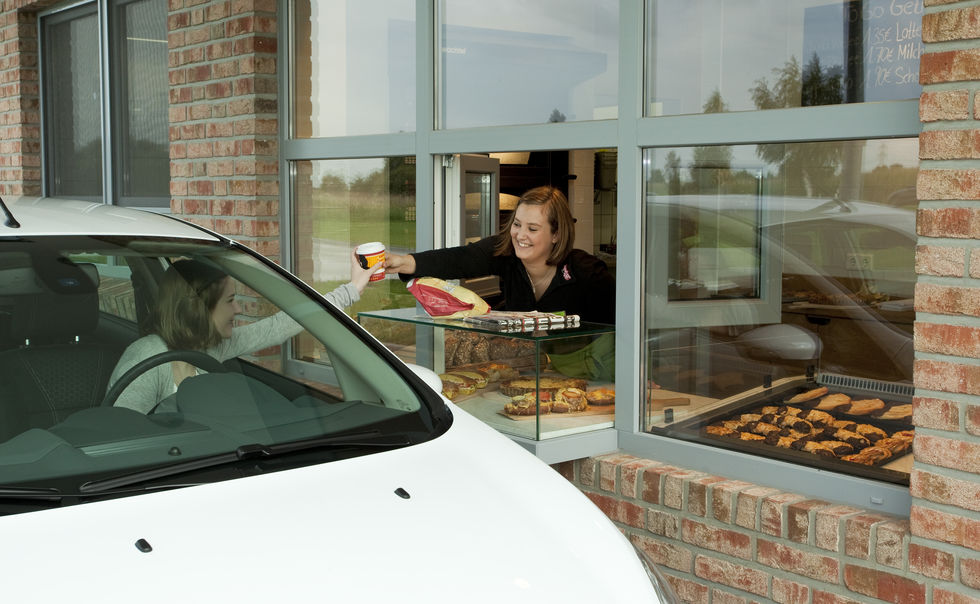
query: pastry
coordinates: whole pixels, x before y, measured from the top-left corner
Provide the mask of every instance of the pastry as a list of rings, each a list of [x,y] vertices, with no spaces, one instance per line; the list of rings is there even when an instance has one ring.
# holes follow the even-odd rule
[[[713,424],[705,427],[706,434],[713,436],[717,436],[728,437],[737,436],[738,432],[722,425]]]
[[[815,426],[823,427],[828,425],[834,421],[834,417],[827,412],[816,409],[812,409],[800,414],[799,417],[809,422]]]
[[[878,440],[875,444],[876,447],[882,447],[891,451],[893,455],[900,455],[905,453],[908,449],[911,443],[908,441],[903,439],[891,437],[886,437]]]
[[[469,378],[451,373],[446,373],[439,376],[443,383],[451,382],[457,385],[459,395],[467,395],[475,393],[476,387],[475,382]]]
[[[555,394],[551,407],[552,413],[567,413],[583,411],[587,408],[587,403],[586,394],[584,390],[577,388],[571,387],[559,389]]]
[[[749,423],[750,422],[757,422],[761,421],[763,416],[760,414],[747,413],[745,414],[741,414],[738,419],[743,422]]]
[[[513,397],[511,401],[505,405],[504,412],[511,415],[515,415],[526,416],[538,414],[546,414],[551,412],[551,395],[547,392],[540,393],[540,401],[533,390],[532,391]]]
[[[458,384],[452,382],[448,382],[444,381],[442,384],[442,393],[446,398],[450,400],[454,400],[459,394],[459,388]]]
[[[870,441],[866,438],[858,433],[844,430],[837,430],[831,436],[830,434],[832,440],[839,440],[847,443],[858,449],[870,446]]]
[[[854,431],[857,425],[856,422],[849,420],[840,420],[834,419],[828,423],[827,427],[836,430],[840,429],[850,431]]]
[[[586,392],[586,399],[590,405],[603,406],[613,405],[615,402],[615,390],[611,388],[597,388],[597,389]]]
[[[743,432],[738,432],[738,439],[746,441],[764,441],[766,437],[759,434],[755,434],[750,432]]]
[[[854,447],[846,442],[835,440],[820,440],[819,443],[832,451],[835,455],[839,456],[853,453]]]
[[[823,411],[832,411],[837,410],[851,403],[851,397],[845,394],[839,393],[825,395],[814,408]]]
[[[748,431],[757,434],[768,436],[775,433],[782,433],[783,429],[775,425],[759,421],[755,421],[753,422],[748,422],[747,427]]]
[[[836,457],[834,450],[822,442],[810,440],[806,442],[800,450],[826,457]]]
[[[865,399],[852,401],[850,406],[845,412],[851,415],[869,415],[884,408],[885,406],[884,402],[880,399],[874,398],[876,399]]]
[[[868,439],[871,443],[875,443],[879,440],[888,436],[888,433],[878,427],[868,424],[857,424],[855,431]]]
[[[914,438],[914,430],[901,430],[903,431],[898,431],[892,434],[892,438],[896,438],[907,441],[910,445]]]
[[[828,387],[819,387],[798,394],[786,400],[787,403],[794,403],[803,402],[815,399],[822,396],[828,392]]]
[[[486,373],[490,382],[497,382],[504,380],[517,378],[519,374],[517,369],[505,364],[496,362],[488,362],[479,366],[479,370]]]
[[[540,377],[536,384],[535,377],[528,377],[508,380],[501,382],[500,388],[500,392],[507,396],[517,396],[536,389],[544,391],[550,391],[555,392],[561,388],[577,388],[585,391],[587,380],[576,378],[564,378]]]
[[[871,446],[863,449],[857,453],[840,457],[844,460],[865,465],[873,465],[892,456],[892,451],[882,447]]]
[[[879,419],[888,420],[909,420],[912,416],[912,404],[896,404],[889,407],[877,416]]]
[[[462,376],[472,380],[477,389],[481,389],[486,387],[488,383],[488,375],[484,372],[477,370],[453,370],[449,374]]]

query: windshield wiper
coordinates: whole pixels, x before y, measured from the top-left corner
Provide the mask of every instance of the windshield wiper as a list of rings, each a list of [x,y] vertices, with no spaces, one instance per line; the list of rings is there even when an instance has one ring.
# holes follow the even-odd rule
[[[58,489],[51,487],[29,487],[7,486],[0,486],[0,500],[13,499],[61,501],[63,495]]]
[[[84,494],[102,492],[135,484],[178,475],[251,459],[266,459],[321,448],[337,448],[358,447],[383,449],[396,448],[411,445],[411,441],[402,435],[384,434],[377,430],[361,432],[322,436],[295,441],[266,445],[258,443],[239,446],[236,450],[211,456],[163,466],[109,478],[86,482],[79,486],[79,492]]]

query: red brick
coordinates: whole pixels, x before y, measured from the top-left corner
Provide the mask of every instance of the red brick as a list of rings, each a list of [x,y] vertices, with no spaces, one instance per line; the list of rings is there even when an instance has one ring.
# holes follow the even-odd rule
[[[776,489],[761,487],[749,488],[738,493],[736,501],[736,524],[745,528],[756,529],[758,525],[758,512],[760,504],[763,498],[780,492]]]
[[[781,604],[808,604],[810,596],[810,587],[804,584],[777,577],[773,577],[772,582],[772,599]]]
[[[708,500],[708,487],[716,483],[724,481],[726,479],[716,476],[708,476],[703,478],[691,480],[688,484],[688,494],[687,511],[693,514],[702,517],[707,514]]]
[[[975,238],[980,228],[978,224],[978,211],[972,208],[958,207],[945,207],[941,208],[920,208],[916,214],[916,230],[919,235],[929,237]],[[969,191],[980,186],[980,171],[954,170],[920,170],[918,184],[919,199],[971,199]]]
[[[703,579],[738,589],[762,596],[766,596],[768,592],[768,586],[769,574],[745,566],[706,556],[700,555],[695,558],[695,575]]]
[[[740,481],[729,481],[713,485],[711,492],[712,518],[730,524],[734,522],[735,518],[735,510],[734,499],[738,492],[744,489],[754,487],[751,483]]]
[[[752,554],[751,548],[752,540],[749,535],[732,530],[712,527],[700,522],[684,518],[681,523],[682,540],[695,546],[744,559],[750,559]]]
[[[953,277],[960,277],[964,276],[966,264],[966,249],[961,247],[952,247],[921,245],[916,247],[915,262],[915,270],[916,274]]]
[[[959,419],[959,405],[955,401],[926,397],[913,397],[913,422],[915,426],[919,427],[958,432],[960,428]]]
[[[696,478],[705,477],[704,473],[688,470],[674,469],[665,475],[663,487],[663,505],[675,509],[679,510],[683,509],[683,505],[685,486],[687,482]]]
[[[922,15],[922,27],[921,38],[923,42],[936,42],[973,39],[980,37],[980,12],[977,7],[968,7],[963,9],[939,11]]]
[[[637,458],[631,455],[621,454],[617,454],[602,455],[595,457],[599,465],[599,488],[604,491],[611,492],[616,492],[616,481],[620,464],[630,461],[635,461]]]
[[[828,583],[839,583],[840,563],[836,558],[816,554],[764,539],[758,539],[756,559],[761,564]]]
[[[579,465],[579,482],[583,487],[590,488],[596,488],[597,474],[597,461],[593,458],[586,458],[577,462]]]
[[[924,583],[914,581],[905,577],[882,571],[850,564],[846,564],[844,568],[844,583],[850,590],[864,595],[899,604],[917,604],[926,602],[926,587]]]
[[[594,493],[586,493],[596,506],[600,508],[611,520],[637,528],[644,528],[645,520],[645,511],[641,506],[612,497],[601,495]]]
[[[815,546],[831,551],[840,551],[840,546],[842,523],[842,519],[861,512],[860,509],[848,506],[835,506],[815,511]]]
[[[640,487],[640,497],[643,501],[654,504],[661,504],[661,485],[663,475],[675,468],[665,465],[655,467],[646,468],[642,471]]]
[[[919,139],[920,159],[975,159],[979,150],[974,143],[977,132],[972,130],[944,130],[929,130],[921,132]]]
[[[924,545],[914,543],[909,545],[909,570],[925,576],[946,581],[952,580],[954,573],[954,558],[952,554]]]
[[[974,511],[980,511],[980,482],[961,480],[922,469],[913,469],[910,478],[910,494],[915,497],[939,503],[953,505]]]
[[[629,498],[636,498],[640,472],[645,468],[662,464],[650,460],[638,459],[623,464],[620,469],[620,494]]]
[[[968,405],[965,414],[966,423],[965,428],[967,432],[973,435],[980,436],[980,406],[976,405]]]
[[[923,53],[920,58],[920,83],[924,85],[951,82],[974,80],[976,73],[980,72],[980,49],[967,48],[965,49],[939,52]]]
[[[867,560],[872,550],[871,539],[872,528],[878,523],[886,522],[890,518],[875,514],[861,514],[845,519],[845,551],[847,555]]]
[[[789,493],[780,493],[765,498],[761,503],[760,516],[761,531],[766,534],[779,537],[784,536],[784,511],[787,505],[804,500],[805,496]]]
[[[567,461],[563,462],[560,462],[556,464],[552,464],[551,467],[568,481],[574,484],[575,481],[574,476],[574,470],[575,466],[574,461]]]
[[[980,597],[965,594],[952,591],[937,586],[933,588],[933,604],[980,604]]]
[[[647,510],[647,530],[654,534],[672,538],[678,538],[679,532],[679,519],[676,513],[652,509]]]
[[[935,465],[971,473],[980,473],[980,443],[965,442],[953,439],[919,434],[915,439],[914,449],[917,462]]]
[[[904,554],[907,549],[905,544],[909,534],[909,526],[908,521],[904,519],[900,521],[882,523],[876,527],[875,559],[879,564],[899,569],[904,568]]]
[[[711,591],[711,604],[753,604],[755,601],[748,598],[730,593],[714,587]]]
[[[819,590],[815,590],[813,597],[813,604],[863,604],[863,602],[834,593]]]
[[[677,577],[666,572],[667,579],[671,586],[682,601],[692,604],[708,604],[710,591],[708,587],[694,581]]]
[[[943,120],[966,120],[969,116],[970,94],[969,90],[949,90],[947,91],[924,91],[920,96],[919,114],[921,122],[931,122]]]
[[[959,566],[960,570],[960,582],[964,585],[976,589],[980,589],[980,559],[961,558]]]
[[[980,329],[963,326],[920,322],[916,322],[914,329],[915,350],[922,352],[935,353],[974,358],[980,357]]]
[[[790,504],[787,508],[787,538],[798,543],[809,543],[812,537],[810,529],[814,527],[814,523],[811,519],[811,515],[815,510],[831,506],[829,503],[821,500],[806,500]]]
[[[913,505],[910,514],[910,522],[911,534],[918,537],[955,545],[960,545],[975,550],[980,550],[980,521],[970,519],[944,512]]]
[[[638,535],[631,535],[630,541],[649,556],[657,565],[688,573],[693,569],[694,555],[688,548],[681,547],[673,543],[667,542]]]
[[[980,366],[973,366],[941,361],[925,360],[916,360],[913,366],[914,380],[918,388],[947,392],[970,394],[980,394]]]

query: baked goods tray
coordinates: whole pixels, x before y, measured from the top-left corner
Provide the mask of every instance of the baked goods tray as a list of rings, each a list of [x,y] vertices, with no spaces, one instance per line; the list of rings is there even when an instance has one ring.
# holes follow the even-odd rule
[[[909,474],[880,467],[901,457],[900,455],[865,465],[793,449],[780,447],[760,441],[747,441],[725,436],[710,435],[705,432],[706,427],[767,405],[778,406],[788,405],[806,410],[814,408],[819,398],[809,403],[785,403],[794,395],[825,386],[830,393],[844,393],[855,399],[878,398],[887,402],[885,411],[898,404],[910,404],[914,392],[912,385],[830,374],[819,374],[814,377],[803,376],[781,380],[770,388],[757,388],[745,394],[729,398],[702,414],[660,427],[651,427],[650,432],[697,442],[707,440],[722,448],[774,458],[837,472],[841,472],[905,485],[909,483]],[[850,416],[843,413],[830,413],[837,419],[874,426],[892,435],[896,432],[911,430],[911,418],[907,421],[888,420],[868,415]]]

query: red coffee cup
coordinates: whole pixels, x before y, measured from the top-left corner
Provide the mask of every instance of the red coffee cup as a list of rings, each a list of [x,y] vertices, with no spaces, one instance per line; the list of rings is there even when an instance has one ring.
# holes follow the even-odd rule
[[[355,250],[355,254],[360,265],[363,269],[368,269],[383,262],[385,258],[385,247],[383,243],[379,242],[370,242],[359,245]],[[385,278],[385,273],[383,268],[381,268],[370,276],[370,281],[377,281]]]

